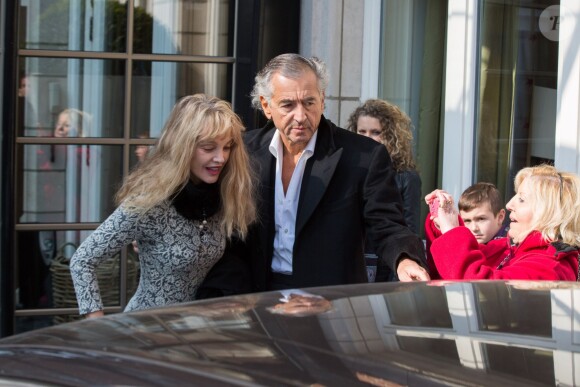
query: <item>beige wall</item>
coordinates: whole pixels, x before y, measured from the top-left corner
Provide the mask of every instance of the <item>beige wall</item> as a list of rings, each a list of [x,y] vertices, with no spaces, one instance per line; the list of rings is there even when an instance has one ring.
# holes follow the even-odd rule
[[[338,125],[344,127],[351,112],[359,105],[361,97],[361,86],[363,59],[364,3],[359,0],[303,0],[301,7],[300,53],[305,56],[317,56],[327,63],[330,76],[330,81],[326,96],[325,116]]]

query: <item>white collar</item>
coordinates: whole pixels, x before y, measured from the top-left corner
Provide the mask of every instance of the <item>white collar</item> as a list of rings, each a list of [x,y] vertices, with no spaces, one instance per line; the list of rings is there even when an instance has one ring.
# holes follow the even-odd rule
[[[281,156],[283,151],[283,144],[280,132],[277,128],[271,140],[269,147],[270,152],[276,157]],[[309,156],[313,154],[315,148],[318,132],[318,130],[316,130],[303,151],[302,154]]]

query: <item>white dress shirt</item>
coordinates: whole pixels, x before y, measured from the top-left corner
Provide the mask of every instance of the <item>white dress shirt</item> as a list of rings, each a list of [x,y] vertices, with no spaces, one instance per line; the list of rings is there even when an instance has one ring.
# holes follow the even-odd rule
[[[285,274],[292,274],[292,268],[293,248],[295,237],[296,218],[299,198],[304,171],[307,160],[313,155],[318,131],[315,132],[300,156],[289,183],[286,194],[284,192],[282,181],[283,145],[279,132],[277,129],[268,148],[276,160],[275,193],[275,202],[274,206],[275,216],[275,232],[273,256],[271,269],[274,272]]]

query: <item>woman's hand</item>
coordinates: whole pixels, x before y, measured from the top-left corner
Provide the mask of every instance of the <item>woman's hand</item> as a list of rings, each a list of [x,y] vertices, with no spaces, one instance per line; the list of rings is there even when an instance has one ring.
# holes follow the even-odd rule
[[[425,202],[429,205],[437,199],[439,201],[439,205],[436,217],[431,214],[431,219],[440,230],[444,233],[460,225],[459,224],[458,217],[459,213],[457,209],[455,208],[453,198],[450,194],[443,190],[437,189],[425,196]]]
[[[94,318],[103,317],[104,315],[104,311],[102,310],[98,310],[100,311],[91,312],[86,314],[85,317],[85,318],[89,319],[90,318]]]
[[[132,243],[132,245],[133,249],[136,254],[139,254],[139,250],[138,245],[136,240],[135,239]]]

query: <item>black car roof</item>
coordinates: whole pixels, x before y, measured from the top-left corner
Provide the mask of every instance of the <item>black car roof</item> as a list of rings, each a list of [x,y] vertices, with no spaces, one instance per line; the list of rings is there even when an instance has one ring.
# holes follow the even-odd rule
[[[384,283],[327,287],[263,293],[207,300],[144,311],[118,314],[33,331],[0,340],[0,377],[62,385],[219,385],[384,385],[391,383],[402,385],[536,385],[562,383],[575,376],[566,363],[559,363],[563,358],[573,362],[579,347],[570,339],[574,333],[575,300],[580,296],[578,284],[571,282],[495,281],[456,282],[432,281],[427,283]]]

